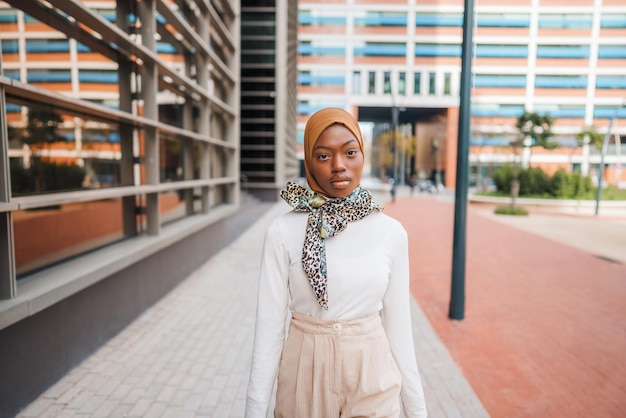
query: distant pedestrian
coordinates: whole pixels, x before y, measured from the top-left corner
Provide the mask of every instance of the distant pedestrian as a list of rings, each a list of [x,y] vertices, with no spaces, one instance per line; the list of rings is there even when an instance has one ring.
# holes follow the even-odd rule
[[[391,201],[394,202],[395,202],[396,194],[396,183],[394,178],[392,177],[391,176],[388,180],[388,183],[390,186]]]
[[[407,418],[422,418],[427,416],[422,385],[415,358],[410,311],[408,240],[406,231],[400,223],[383,213],[368,191],[360,187],[364,161],[362,136],[357,121],[343,109],[327,108],[312,115],[306,125],[304,136],[304,160],[309,190],[295,183],[288,183],[281,195],[294,209],[272,221],[266,232],[261,263],[254,346],[246,404],[245,418],[266,418],[276,377],[278,382],[274,417],[303,418],[318,418],[367,416],[400,417],[402,407]]]

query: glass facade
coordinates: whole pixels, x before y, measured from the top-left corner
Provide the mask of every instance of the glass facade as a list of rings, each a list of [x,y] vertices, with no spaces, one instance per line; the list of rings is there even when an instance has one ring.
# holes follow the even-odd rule
[[[18,294],[22,281],[50,267],[70,263],[84,255],[132,238],[159,237],[166,225],[207,215],[220,206],[237,206],[239,183],[237,153],[239,147],[238,102],[238,75],[231,70],[239,65],[235,33],[238,29],[233,9],[226,5],[220,14],[202,17],[215,29],[203,33],[199,11],[174,8],[157,12],[137,2],[99,1],[96,9],[89,6],[96,3],[59,4],[53,12],[34,7],[36,0],[11,1],[31,14],[19,13],[16,9],[0,8],[0,37],[2,45],[2,76],[0,80],[0,101],[6,128],[0,134],[4,147],[0,148],[2,177],[11,180],[0,192],[0,214],[13,230],[1,236],[0,298],[11,298]],[[85,24],[77,28],[77,19]]]

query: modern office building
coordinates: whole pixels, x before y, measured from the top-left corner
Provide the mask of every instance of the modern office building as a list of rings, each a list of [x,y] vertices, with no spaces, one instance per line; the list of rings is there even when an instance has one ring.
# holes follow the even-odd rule
[[[626,3],[620,0],[523,0],[512,3],[500,0],[474,1],[471,112],[471,137],[470,160],[473,182],[479,173],[486,177],[490,168],[510,162],[515,158],[508,144],[517,137],[515,119],[525,111],[551,115],[554,119],[554,139],[561,147],[551,151],[534,147],[525,149],[520,159],[551,173],[560,168],[596,174],[602,155],[595,147],[579,146],[575,136],[591,125],[604,135],[610,130],[611,140],[606,159],[605,179],[614,184],[619,178],[626,185],[626,169],[620,171],[621,164],[626,163],[626,54]],[[358,115],[372,141],[372,170],[375,175],[395,175],[401,182],[411,174],[439,173],[447,187],[454,187],[455,180],[464,2],[460,0],[349,0],[345,1],[301,0],[299,4],[299,77],[298,102],[300,137],[306,118],[319,108],[331,105],[348,109]],[[395,150],[389,146],[389,136],[376,137],[393,126],[404,128]]]
[[[225,244],[232,234],[228,221],[238,215],[243,176],[247,187],[269,198],[277,195],[277,184],[296,177],[296,48],[297,10],[294,2],[247,1],[243,9],[237,0],[49,0],[8,0],[0,3],[0,349],[0,416],[11,416],[185,277]],[[262,55],[254,56],[260,37],[249,36],[262,26],[270,36],[263,39]]]
[[[287,181],[295,179],[298,175],[299,169],[297,154],[297,2],[289,0],[242,0],[241,5],[241,172],[242,189],[268,200],[275,200]]]

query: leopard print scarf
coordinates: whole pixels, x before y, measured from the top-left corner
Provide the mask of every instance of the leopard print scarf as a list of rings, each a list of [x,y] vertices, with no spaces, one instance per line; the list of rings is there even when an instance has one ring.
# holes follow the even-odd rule
[[[309,212],[302,258],[303,267],[321,308],[328,309],[327,272],[325,245],[325,241],[347,228],[348,222],[360,220],[374,211],[380,211],[384,208],[372,201],[372,196],[369,191],[358,187],[348,196],[344,198],[330,198],[320,195],[293,182],[289,182],[285,189],[281,191],[281,197],[297,212]]]

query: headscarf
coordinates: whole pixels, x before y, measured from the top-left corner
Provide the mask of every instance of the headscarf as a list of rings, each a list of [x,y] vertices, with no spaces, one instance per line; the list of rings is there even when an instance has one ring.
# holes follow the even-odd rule
[[[363,152],[363,141],[361,132],[358,123],[351,114],[344,110],[339,108],[325,108],[314,113],[307,122],[304,133],[304,160],[307,182],[312,190],[322,195],[328,196],[319,185],[312,174],[311,165],[311,161],[313,157],[313,149],[318,139],[324,130],[334,124],[341,124],[351,131],[357,141],[358,141],[361,152]]]
[[[357,186],[348,197],[340,198],[331,198],[326,195],[313,177],[310,168],[313,146],[323,131],[330,126],[336,123],[342,124],[353,133],[363,152],[363,141],[358,124],[354,118],[344,110],[335,108],[328,108],[319,111],[310,117],[305,130],[304,140],[305,154],[305,165],[307,180],[312,190],[308,190],[296,183],[290,181],[285,189],[281,191],[281,197],[298,212],[309,212],[303,249],[302,258],[303,267],[318,302],[322,308],[328,310],[327,267],[325,245],[325,240],[331,238],[346,228],[349,222],[356,221],[365,217],[374,211],[382,210],[381,206],[372,201],[372,196],[368,191]]]

